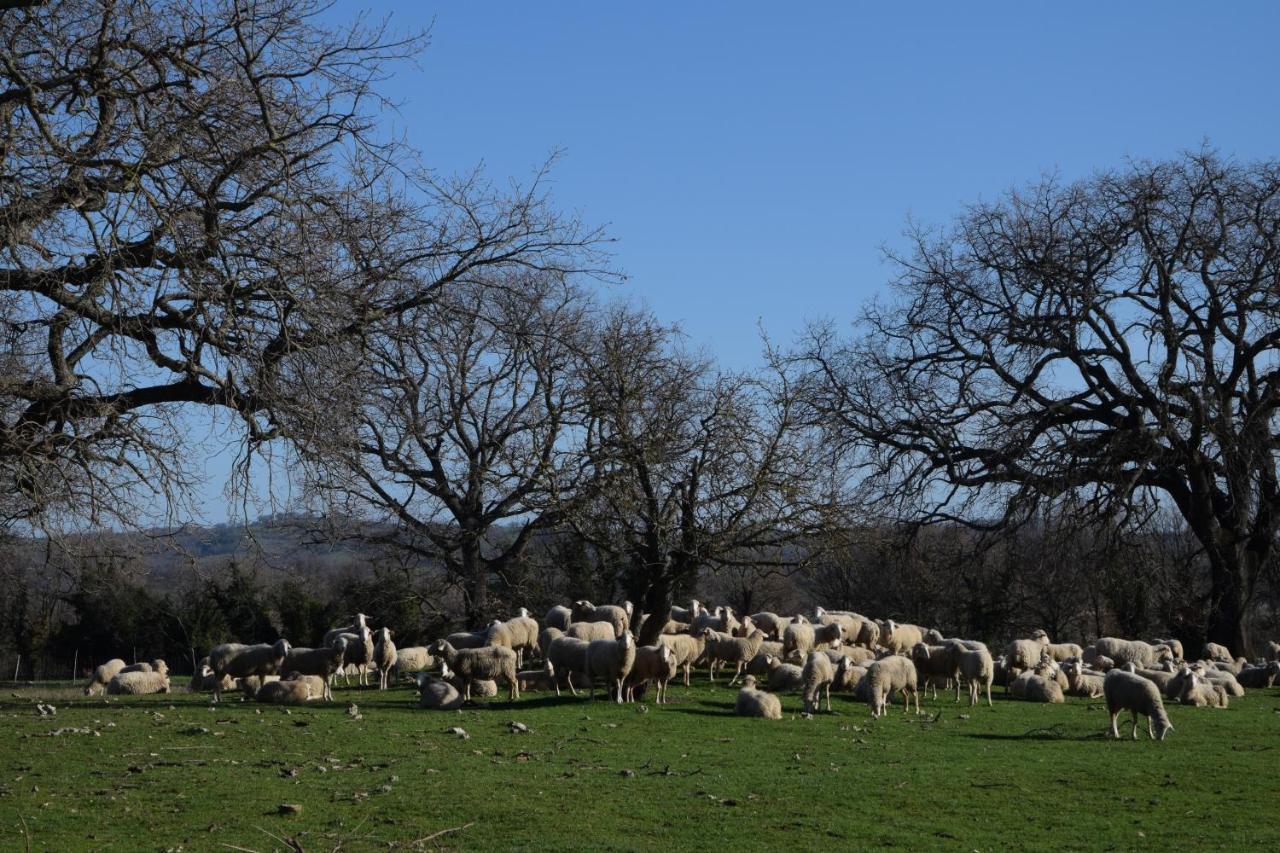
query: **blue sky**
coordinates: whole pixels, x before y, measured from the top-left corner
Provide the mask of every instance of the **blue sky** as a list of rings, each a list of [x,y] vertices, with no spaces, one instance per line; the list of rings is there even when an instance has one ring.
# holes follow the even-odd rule
[[[402,66],[384,88],[402,107],[384,118],[442,172],[467,171],[482,161],[492,178],[525,177],[554,149],[564,150],[551,187],[557,206],[609,227],[616,265],[630,278],[617,292],[643,302],[732,367],[749,367],[759,355],[758,324],[784,342],[810,317],[849,317],[892,276],[880,250],[897,243],[907,218],[943,224],[969,203],[1055,171],[1068,180],[1121,164],[1126,157],[1162,159],[1207,141],[1226,155],[1246,160],[1278,156],[1280,55],[1272,43],[1280,21],[1280,3],[865,4],[661,3],[423,3],[386,1],[362,4],[342,2],[329,14],[337,20],[363,7],[403,30],[432,26],[432,43],[415,68]],[[225,453],[212,460],[203,508],[207,521],[225,519]]]

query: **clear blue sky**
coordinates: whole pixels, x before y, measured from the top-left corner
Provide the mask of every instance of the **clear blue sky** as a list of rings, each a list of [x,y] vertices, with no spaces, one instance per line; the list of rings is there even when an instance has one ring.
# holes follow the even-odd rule
[[[432,25],[432,43],[416,68],[402,67],[385,88],[403,107],[388,119],[442,172],[468,170],[482,160],[492,178],[524,177],[555,148],[566,152],[554,175],[553,198],[616,237],[615,262],[631,279],[618,290],[642,301],[732,367],[750,367],[758,355],[757,321],[777,340],[787,341],[808,317],[848,317],[889,278],[880,249],[898,240],[906,218],[943,223],[967,204],[1054,171],[1069,179],[1121,164],[1125,157],[1166,158],[1208,140],[1224,154],[1246,160],[1279,156],[1280,3],[873,4],[655,3],[425,3],[387,0],[364,6],[406,30]],[[222,520],[221,457],[211,462],[206,518]],[[337,19],[361,7],[344,0],[330,14]]]

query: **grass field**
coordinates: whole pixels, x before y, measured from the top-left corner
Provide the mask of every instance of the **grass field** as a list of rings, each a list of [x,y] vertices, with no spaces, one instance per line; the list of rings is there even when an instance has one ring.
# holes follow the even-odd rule
[[[672,705],[639,707],[529,693],[517,703],[494,702],[456,713],[418,711],[413,690],[338,690],[335,704],[290,709],[231,701],[214,708],[202,694],[89,699],[66,687],[5,688],[0,706],[0,850],[112,850],[659,849],[694,844],[707,849],[997,849],[1280,848],[1279,690],[1253,691],[1226,711],[1170,707],[1175,729],[1164,743],[1105,740],[1106,713],[1099,703],[1071,699],[1065,707],[997,700],[994,709],[927,700],[928,718],[895,712],[878,721],[847,697],[834,698],[836,712],[803,719],[798,696],[785,697],[782,722],[733,717],[733,691],[699,682],[672,690]],[[38,716],[37,698],[57,705],[56,717]],[[443,732],[453,725],[466,729],[469,740]],[[301,805],[301,813],[280,814],[281,804]],[[512,733],[509,721],[523,722],[530,732]],[[349,701],[357,702],[361,720],[346,713]]]

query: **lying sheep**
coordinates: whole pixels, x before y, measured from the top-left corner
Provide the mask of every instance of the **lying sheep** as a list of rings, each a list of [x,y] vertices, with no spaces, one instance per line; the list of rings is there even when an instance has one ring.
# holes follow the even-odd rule
[[[636,652],[635,642],[630,633],[624,631],[618,639],[598,639],[590,642],[587,649],[585,673],[590,683],[591,698],[594,699],[595,680],[599,679],[609,684],[609,695],[615,697],[619,704],[625,700],[624,682],[634,663]]]
[[[672,650],[675,657],[677,667],[683,669],[683,682],[685,686],[689,686],[691,668],[702,656],[705,650],[705,638],[685,634],[663,635],[658,640]]]
[[[1052,703],[1061,703],[1065,701],[1062,688],[1055,678],[1044,675],[1038,674],[1036,670],[1025,670],[1012,680],[1009,685],[1009,693],[1016,698],[1037,702]]]
[[[791,692],[802,690],[804,685],[804,671],[802,667],[792,664],[783,662],[780,658],[773,655],[765,655],[767,682],[769,690],[776,693]]]
[[[1163,645],[1169,649],[1176,660],[1183,660],[1185,656],[1183,644],[1175,638],[1157,638],[1150,641],[1151,645],[1155,646],[1159,646]]]
[[[1269,688],[1276,684],[1280,677],[1280,661],[1268,661],[1265,666],[1250,666],[1243,669],[1236,677],[1238,682],[1242,687],[1253,688]]]
[[[401,676],[412,675],[436,668],[437,662],[425,647],[404,647],[397,649],[397,658],[393,670],[393,678],[399,680]]]
[[[1226,691],[1220,686],[1200,677],[1189,668],[1184,667],[1178,674],[1177,680],[1171,683],[1168,690],[1165,694],[1168,698],[1176,700],[1179,704],[1202,707],[1228,708],[1228,699]]]
[[[843,626],[837,622],[817,626],[806,623],[793,622],[784,630],[783,643],[783,653],[785,657],[793,652],[799,652],[804,655],[818,648],[828,646],[840,646],[844,633]]]
[[[901,692],[904,700],[904,713],[908,710],[910,699],[914,697],[916,710],[919,714],[919,699],[917,673],[914,664],[908,659],[899,655],[892,655],[875,662],[869,667],[864,682],[867,686],[867,700],[872,712],[873,717],[879,717],[884,713],[894,694]]]
[[[193,675],[189,687],[189,692],[195,693],[200,692],[211,692],[214,688],[215,683],[219,680],[213,670],[208,664],[208,658],[204,658],[199,668]],[[234,681],[228,676],[222,676],[221,690],[234,690]]]
[[[637,647],[633,664],[626,680],[627,701],[634,701],[636,691],[644,689],[649,681],[653,681],[655,685],[655,703],[664,704],[667,697],[667,685],[677,672],[676,657],[669,647],[661,643],[652,645]]]
[[[464,699],[457,689],[447,681],[434,678],[429,673],[421,672],[416,676],[419,690],[418,708],[433,710],[445,710],[450,711],[459,709],[463,705]]]
[[[109,682],[126,667],[125,660],[114,658],[96,667],[89,681],[84,688],[84,693],[87,697],[98,692],[104,692]]]
[[[1230,652],[1225,646],[1211,642],[1206,642],[1203,646],[1200,653],[1200,658],[1206,660],[1211,660],[1229,662],[1233,662],[1234,659]]]
[[[260,644],[249,646],[237,644],[223,644],[212,649],[209,657],[211,666],[217,679],[214,686],[213,699],[215,703],[220,702],[223,677],[240,678],[278,674],[291,648],[287,640],[281,639],[273,644]]]
[[[283,672],[296,672],[302,675],[320,677],[324,682],[324,688],[315,694],[326,701],[332,701],[331,682],[334,675],[342,668],[345,657],[346,640],[340,637],[334,641],[334,646],[315,649],[301,648],[291,648],[280,668]]]
[[[234,684],[246,697],[251,699],[255,698],[260,689],[267,684],[276,682],[282,680],[279,675],[254,675],[235,679]]]
[[[517,671],[517,678],[521,692],[528,691],[549,691],[558,687],[558,677],[553,665],[545,661],[542,669]]]
[[[1232,672],[1220,669],[1207,669],[1202,673],[1203,677],[1212,683],[1221,687],[1229,697],[1241,697],[1245,695],[1244,689]]]
[[[757,717],[776,720],[782,717],[781,703],[777,696],[757,689],[755,677],[748,675],[737,695],[735,703],[735,715],[749,717]]]
[[[170,682],[167,674],[151,671],[139,671],[125,672],[121,671],[114,676],[106,685],[106,693],[113,695],[142,695],[158,693],[168,693],[170,689]]]
[[[991,691],[994,675],[994,663],[988,650],[983,649],[963,649],[958,651],[956,662],[960,673],[967,682],[971,706],[978,704],[980,688],[985,688],[988,705],[992,707]]]
[[[1162,741],[1173,727],[1168,717],[1159,691],[1153,683],[1135,674],[1119,669],[1112,669],[1104,678],[1104,693],[1110,715],[1110,735],[1118,740],[1117,718],[1123,710],[1133,711],[1132,739],[1137,740],[1137,718],[1140,713],[1148,717],[1148,733],[1152,739]]]
[[[1088,698],[1098,698],[1103,696],[1103,687],[1104,675],[1093,672],[1087,672],[1081,662],[1077,661],[1068,661],[1062,664],[1062,672],[1066,675],[1068,682],[1067,692],[1071,695]]]
[[[624,606],[610,605],[597,606],[586,600],[580,600],[573,603],[572,610],[573,622],[609,622],[614,632],[613,638],[618,638],[628,631],[632,612],[631,602],[624,602]]]
[[[472,649],[456,649],[446,640],[438,640],[427,648],[431,654],[441,659],[442,669],[445,664],[464,682],[463,699],[469,699],[478,682],[488,680],[496,682],[500,680],[508,686],[510,701],[518,700],[519,694],[515,653],[510,648],[488,647]]]
[[[262,703],[293,705],[303,704],[310,700],[312,696],[310,684],[305,680],[281,680],[264,684],[257,690],[255,697],[256,701]]]
[[[717,632],[710,628],[706,628],[698,635],[705,640],[704,657],[709,663],[710,681],[714,682],[717,668],[724,663],[736,665],[734,676],[728,686],[733,686],[742,674],[746,663],[756,655],[764,641],[764,633],[757,629],[748,637],[735,637],[729,634]]]
[[[554,638],[545,649],[544,669],[555,678],[555,688],[558,696],[561,695],[560,682],[563,678],[573,695],[577,695],[572,679],[575,673],[580,673],[586,678],[588,641],[566,636]]]
[[[1054,660],[1060,663],[1073,658],[1080,658],[1083,653],[1082,647],[1073,643],[1052,643],[1046,631],[1038,628],[1032,635],[1032,639],[1041,640],[1043,647],[1043,653],[1047,654]]]
[[[294,671],[289,671],[279,680],[284,681],[303,682],[309,687],[311,700],[322,699],[326,696],[327,681],[323,676],[305,674]]]

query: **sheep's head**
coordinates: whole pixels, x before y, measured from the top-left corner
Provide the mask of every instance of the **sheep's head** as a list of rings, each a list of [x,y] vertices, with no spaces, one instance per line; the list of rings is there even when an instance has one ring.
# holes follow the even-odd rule
[[[914,645],[911,649],[911,656],[913,661],[919,663],[927,662],[929,659],[929,648],[926,643],[921,642]]]
[[[1031,639],[1039,643],[1043,646],[1049,644],[1050,642],[1047,632],[1042,629],[1037,629],[1031,633]]]
[[[292,647],[286,639],[281,638],[274,644],[273,648],[277,656],[282,657],[287,656]]]
[[[629,618],[633,615],[634,611],[634,606],[632,602],[626,599],[623,604],[623,608],[625,612]]]
[[[530,612],[527,608],[521,607],[518,611],[518,618],[530,618]]]
[[[820,621],[824,616],[826,612],[824,608],[818,605],[815,610],[815,619]]]
[[[754,675],[747,675],[743,681],[743,689],[755,689],[757,683]]]

